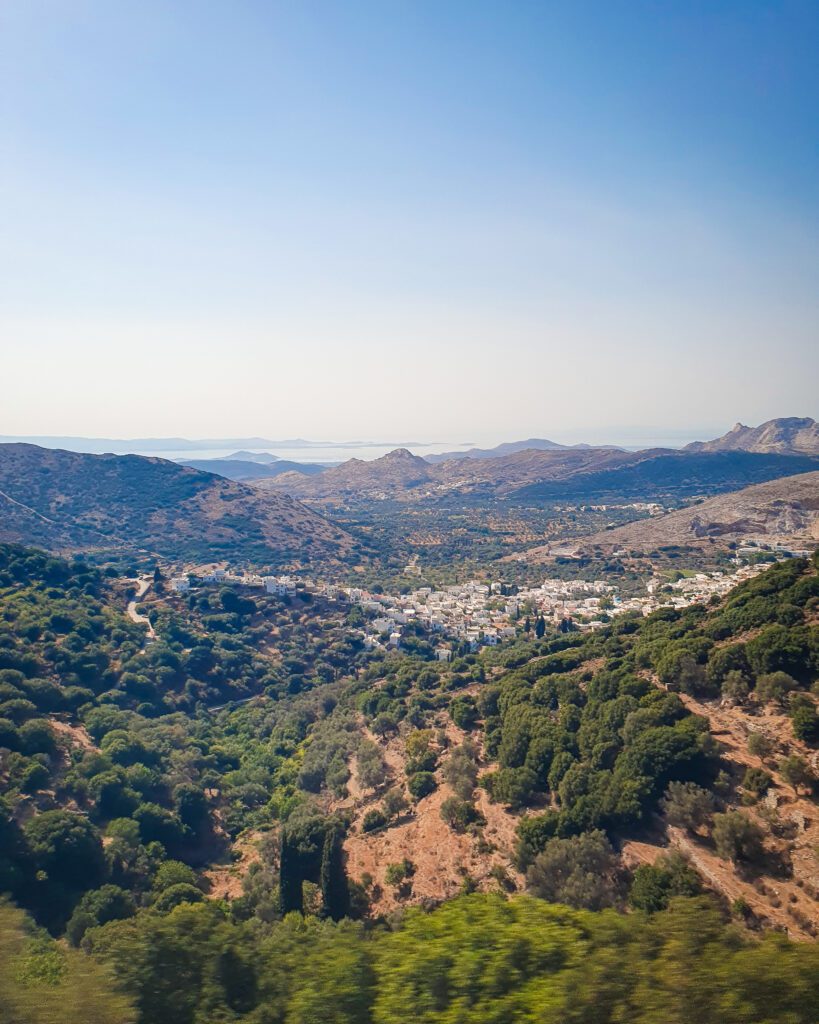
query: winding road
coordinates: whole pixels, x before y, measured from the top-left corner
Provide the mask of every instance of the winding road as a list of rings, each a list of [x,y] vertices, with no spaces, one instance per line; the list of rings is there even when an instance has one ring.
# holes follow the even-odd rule
[[[127,613],[133,622],[147,626],[147,638],[152,640],[156,639],[156,633],[148,617],[144,615],[139,614],[136,609],[137,602],[141,600],[150,588],[153,581],[151,577],[140,577],[138,580],[138,587],[134,599],[129,602],[127,606]]]

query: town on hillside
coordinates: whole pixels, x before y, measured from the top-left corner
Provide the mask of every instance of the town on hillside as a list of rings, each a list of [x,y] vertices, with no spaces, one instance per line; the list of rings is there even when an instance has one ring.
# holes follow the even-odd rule
[[[261,590],[270,595],[288,599],[302,593],[358,607],[365,615],[365,627],[355,630],[366,649],[399,648],[406,633],[421,628],[441,639],[436,651],[437,660],[450,661],[454,644],[467,646],[473,651],[482,646],[494,646],[530,628],[539,618],[563,631],[587,631],[599,629],[614,616],[632,612],[646,616],[663,607],[683,608],[692,604],[704,604],[759,574],[769,563],[758,561],[747,563],[738,553],[734,572],[688,572],[672,582],[656,574],[646,581],[644,595],[621,596],[617,584],[599,580],[546,578],[540,585],[525,587],[472,580],[438,589],[424,585],[404,594],[390,594],[287,575],[263,575],[215,567],[200,574],[184,573],[171,576],[167,585],[173,593],[186,594],[195,586],[219,585]],[[776,551],[777,559],[801,556],[802,552]]]

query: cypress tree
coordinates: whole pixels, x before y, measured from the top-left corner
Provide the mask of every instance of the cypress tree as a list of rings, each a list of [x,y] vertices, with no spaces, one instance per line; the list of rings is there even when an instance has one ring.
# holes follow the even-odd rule
[[[349,895],[347,879],[343,861],[342,836],[341,829],[336,825],[331,825],[326,832],[323,848],[320,875],[320,883],[323,901],[324,913],[336,922],[346,916],[349,910]]]
[[[298,854],[291,844],[286,829],[282,831],[280,862],[280,896],[281,912],[283,916],[292,911],[303,912],[303,901],[302,882]]]

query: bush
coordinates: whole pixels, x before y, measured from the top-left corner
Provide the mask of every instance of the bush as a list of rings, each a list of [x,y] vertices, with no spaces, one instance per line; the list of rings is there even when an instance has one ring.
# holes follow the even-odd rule
[[[527,872],[527,887],[534,895],[552,902],[564,903],[576,908],[595,910],[618,905],[623,895],[624,881],[618,858],[604,833],[598,830],[567,839],[553,839],[546,843],[544,850],[537,856]]]
[[[746,770],[743,780],[742,785],[745,790],[757,798],[761,797],[768,789],[772,782],[772,778],[769,773],[759,768],[751,767]]]
[[[204,901],[204,896],[201,890],[192,884],[180,883],[170,886],[161,892],[154,904],[154,909],[161,913],[167,913],[184,903],[196,903]]]
[[[661,808],[667,820],[670,824],[693,832],[709,823],[714,811],[714,799],[711,793],[691,782],[671,782],[661,803]]]
[[[197,875],[188,865],[176,860],[165,860],[159,866],[153,880],[153,887],[156,892],[160,892],[173,886],[181,884],[197,885],[198,881]]]
[[[365,832],[371,832],[387,826],[388,820],[384,812],[380,809],[375,808],[368,811],[365,815],[362,822],[362,830]]]
[[[513,809],[517,809],[529,803],[536,791],[538,781],[535,772],[525,767],[518,768],[502,768],[484,777],[484,783],[493,801],[507,806]]]
[[[390,885],[394,886],[398,886],[415,873],[415,867],[411,860],[405,857],[402,861],[389,864],[385,871],[385,882]]]
[[[413,798],[419,800],[433,792],[437,787],[437,782],[434,775],[430,772],[426,771],[419,771],[409,777],[408,782],[408,789]]]
[[[819,718],[815,706],[811,703],[799,703],[791,712],[791,719],[794,735],[798,740],[811,745],[819,743]]]
[[[745,815],[737,811],[731,811],[714,816],[712,834],[717,854],[723,859],[739,863],[754,863],[760,861],[763,851],[763,831]]]
[[[700,877],[681,854],[674,852],[658,857],[653,865],[641,865],[635,870],[629,896],[629,904],[636,909],[650,914],[666,909],[671,899],[678,896],[691,897],[698,895],[702,890]]]
[[[752,732],[748,738],[748,750],[750,754],[765,759],[771,756],[774,750],[775,745],[773,740],[765,734],[761,732]]]
[[[794,754],[782,760],[779,764],[778,769],[784,780],[795,789],[802,788],[812,788],[815,782],[815,777],[812,770],[805,760]]]
[[[470,801],[461,799],[455,795],[444,800],[440,809],[441,818],[454,831],[461,833],[465,831],[469,825],[481,820],[481,816],[474,804]]]

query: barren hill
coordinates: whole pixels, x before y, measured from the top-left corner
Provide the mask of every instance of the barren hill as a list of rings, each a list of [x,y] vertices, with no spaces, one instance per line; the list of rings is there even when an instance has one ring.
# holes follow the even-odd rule
[[[352,496],[371,498],[395,497],[425,486],[435,479],[435,468],[423,459],[413,455],[407,449],[399,448],[377,459],[369,461],[354,458],[308,479],[301,474],[288,473],[263,484],[265,488],[284,490],[295,496],[316,499],[339,499]]]
[[[143,549],[169,557],[241,553],[309,558],[312,553],[343,556],[353,545],[347,533],[285,494],[261,496],[250,487],[160,459],[135,456],[91,455],[43,448],[27,444],[0,445],[0,540],[39,545],[52,550]]]
[[[607,448],[576,448],[551,450],[528,449],[492,458],[460,458],[432,464],[401,448],[371,462],[354,459],[311,478],[290,472],[255,485],[266,491],[283,491],[301,499],[328,503],[366,500],[386,500],[409,503],[457,497],[473,500],[500,498],[531,504],[551,501],[654,500],[669,496],[699,496],[738,489],[748,485],[819,468],[819,456],[733,452],[683,452],[661,449],[628,452]]]
[[[755,485],[736,492],[720,495],[655,519],[640,521],[587,537],[577,542],[577,550],[589,550],[597,547],[609,550],[621,548],[645,551],[668,545],[703,545],[715,540],[726,543],[745,537],[766,537],[791,542],[807,543],[819,540],[819,472],[810,472]]]
[[[810,417],[801,418],[791,417],[772,419],[756,427],[750,427],[738,423],[726,434],[719,438],[704,442],[693,442],[685,448],[689,451],[735,451],[740,450],[763,453],[798,454],[808,454],[819,455],[819,424]]]
[[[487,459],[466,457],[433,464],[415,456],[405,449],[399,449],[371,462],[354,459],[327,470],[318,477],[307,479],[292,473],[284,474],[261,486],[282,490],[301,498],[328,501],[355,498],[386,499],[411,502],[438,495],[444,496],[453,492],[489,497],[503,495],[534,482],[566,478],[580,473],[634,463],[642,456],[614,449],[525,449]]]

